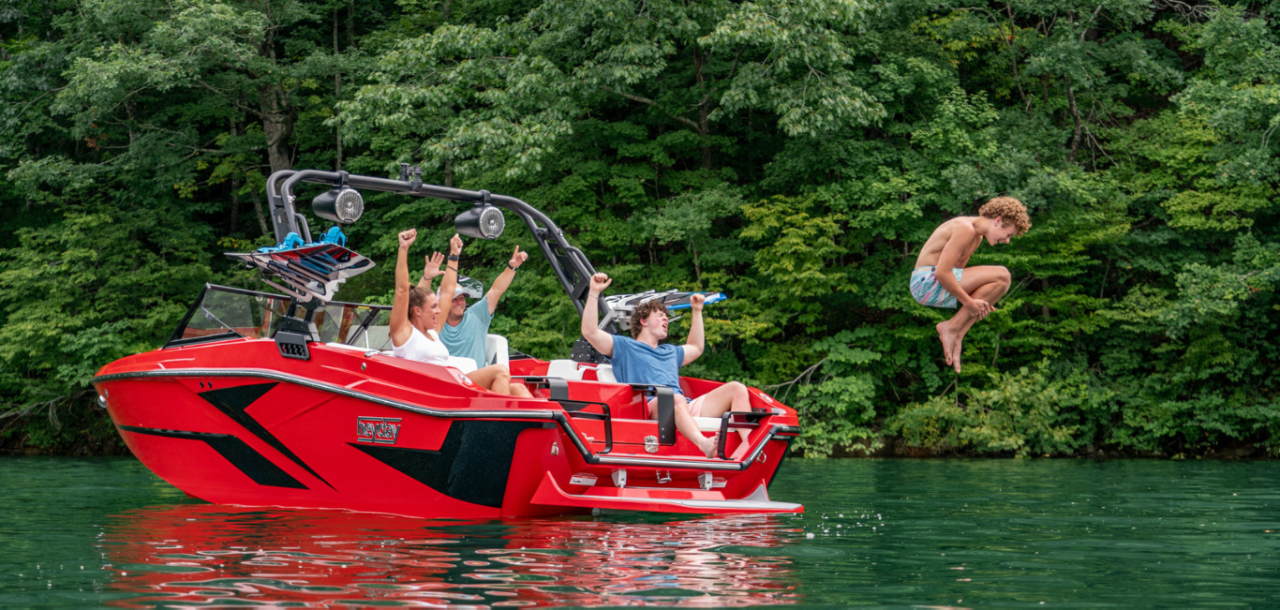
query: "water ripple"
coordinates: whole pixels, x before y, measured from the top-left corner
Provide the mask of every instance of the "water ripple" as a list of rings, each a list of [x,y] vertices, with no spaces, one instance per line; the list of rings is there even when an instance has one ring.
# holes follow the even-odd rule
[[[805,502],[809,512],[800,516],[684,519],[654,514],[497,521],[438,521],[336,512],[244,509],[193,502],[131,460],[0,459],[0,607],[391,606],[425,607],[620,606],[874,605],[880,607],[1273,607],[1280,605],[1280,517],[1280,462],[897,460],[818,461],[789,460],[769,493],[779,500]]]
[[[114,588],[136,594],[127,605],[192,606],[226,605],[228,601],[315,606],[352,603],[354,599],[397,605],[477,604],[482,605],[598,605],[732,606],[799,602],[790,558],[803,548],[791,546],[800,530],[782,520],[770,517],[680,520],[568,518],[498,522],[448,522],[326,511],[280,511],[201,505],[137,508],[113,516],[100,542],[118,574]]]

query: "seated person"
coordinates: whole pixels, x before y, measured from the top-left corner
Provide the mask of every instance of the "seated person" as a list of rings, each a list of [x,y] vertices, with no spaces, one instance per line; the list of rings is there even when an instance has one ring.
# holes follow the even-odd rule
[[[630,319],[631,338],[611,334],[599,329],[599,295],[612,282],[605,273],[597,273],[592,277],[582,320],[581,334],[598,352],[612,359],[613,371],[619,382],[669,386],[675,394],[675,423],[678,430],[708,457],[714,457],[717,449],[718,433],[709,438],[703,436],[694,417],[720,418],[727,411],[750,411],[749,395],[745,386],[739,382],[729,382],[710,392],[691,401],[686,399],[679,384],[679,368],[696,360],[704,351],[703,295],[697,294],[691,296],[692,321],[687,344],[680,346],[659,343],[668,337],[668,311],[657,299],[637,306]],[[738,430],[743,441],[730,458],[739,462],[745,457],[749,430]],[[649,403],[650,418],[656,418],[656,398]]]
[[[399,249],[395,274],[396,287],[390,323],[390,332],[394,357],[447,366],[449,354],[447,347],[439,340],[439,332],[445,321],[440,312],[437,295],[410,284],[407,259],[409,248],[416,240],[416,228],[399,233]],[[494,365],[476,370],[466,375],[476,385],[495,393],[528,398],[533,396],[523,385],[511,385],[509,372],[504,366]],[[457,267],[448,266],[441,287],[441,297],[451,300],[457,277]],[[444,260],[444,255],[436,253],[429,259],[435,263],[429,267],[429,273],[441,274],[439,267]],[[462,241],[456,234],[451,240],[451,253],[456,256],[462,251]]]
[[[445,323],[440,332],[440,338],[452,355],[472,358],[478,366],[488,362],[485,343],[489,328],[500,300],[514,279],[516,272],[528,257],[527,252],[520,252],[518,245],[504,270],[494,281],[488,293],[484,295],[482,283],[468,278],[459,278]],[[428,258],[422,278],[417,287],[431,291],[431,270],[439,271],[439,262]],[[479,299],[469,307],[465,304],[468,296]],[[450,262],[457,266],[456,258],[450,256]]]

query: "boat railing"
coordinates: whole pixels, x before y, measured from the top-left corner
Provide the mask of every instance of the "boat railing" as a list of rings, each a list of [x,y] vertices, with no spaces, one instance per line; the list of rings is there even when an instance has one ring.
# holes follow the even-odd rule
[[[722,415],[718,434],[717,455],[720,459],[728,459],[726,455],[726,442],[727,434],[730,429],[755,429],[760,427],[762,419],[775,415],[772,409],[763,409],[753,406],[751,411],[746,412],[738,411],[729,411]],[[744,421],[737,421],[740,417]]]
[[[605,449],[596,453],[602,455],[611,453],[613,444],[612,418],[609,406],[605,402],[571,400],[568,393],[569,381],[563,378],[540,376],[512,376],[513,380],[523,381],[531,389],[547,391],[549,400],[560,404],[570,418],[583,418],[603,421],[606,443]],[[627,384],[635,391],[642,392],[647,400],[651,397],[657,397],[659,434],[657,443],[670,446],[675,444],[674,403],[674,393],[669,386],[649,384]],[[759,429],[764,419],[782,413],[772,408],[751,407],[751,411],[729,411],[721,416],[718,432],[717,455],[720,459],[728,459],[726,452],[727,435],[730,430]],[[602,413],[593,413],[582,410],[591,406],[601,406]]]

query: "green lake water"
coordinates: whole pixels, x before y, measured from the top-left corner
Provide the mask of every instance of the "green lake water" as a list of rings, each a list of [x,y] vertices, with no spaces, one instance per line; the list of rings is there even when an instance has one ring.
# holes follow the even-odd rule
[[[1280,462],[1203,462],[1046,460],[788,460],[770,492],[774,499],[806,504],[802,517],[676,518],[650,514],[497,521],[445,522],[329,511],[258,510],[216,506],[189,499],[130,458],[0,458],[0,607],[128,607],[392,605],[423,606],[743,606],[747,605],[1021,607],[1274,607],[1280,604]]]

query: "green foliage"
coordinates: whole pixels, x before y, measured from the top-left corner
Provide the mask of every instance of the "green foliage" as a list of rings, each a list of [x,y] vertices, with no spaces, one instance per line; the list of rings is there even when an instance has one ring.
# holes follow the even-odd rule
[[[283,167],[323,167],[386,176],[402,161],[422,165],[425,181],[513,194],[545,210],[621,292],[674,288],[723,291],[732,298],[707,309],[708,351],[685,374],[757,384],[800,411],[805,429],[796,449],[810,456],[878,451],[887,439],[912,451],[1030,456],[1079,454],[1094,449],[1156,455],[1199,455],[1225,447],[1256,445],[1280,453],[1280,301],[1276,296],[1280,261],[1280,37],[1272,4],[1243,2],[1206,7],[1121,0],[989,3],[945,2],[536,0],[531,2],[248,0],[18,2],[0,15],[0,194],[12,212],[0,220],[0,433],[5,443],[66,449],[100,447],[115,434],[91,406],[87,382],[107,361],[160,345],[203,281],[255,285],[220,254],[270,243],[264,177]],[[938,224],[1005,193],[1027,202],[1035,226],[1009,246],[979,248],[970,264],[1006,266],[1013,288],[964,341],[961,376],[946,368],[933,326],[951,312],[919,307],[906,289],[921,244]],[[578,318],[536,252],[505,296],[494,325],[516,349],[542,357],[563,356],[578,334]],[[365,218],[348,230],[351,245],[384,264],[394,255],[396,230],[418,227],[420,256],[443,249],[459,207],[451,203],[370,193]],[[532,239],[514,222],[503,239],[467,244],[463,272],[492,282],[516,245],[533,251]],[[344,299],[387,300],[392,266],[382,264],[344,286]]]
[[[991,373],[989,387],[965,394],[963,404],[958,396],[940,395],[921,403],[908,406],[885,422],[885,430],[899,434],[908,446],[926,448],[934,452],[967,451],[983,454],[1011,454],[1021,457],[1035,455],[1070,454],[1091,439],[1084,428],[1109,415],[1111,394],[1097,386],[1087,373],[1079,372],[1065,375],[1051,374],[1043,363],[1032,372],[1025,366],[1015,373]]]

